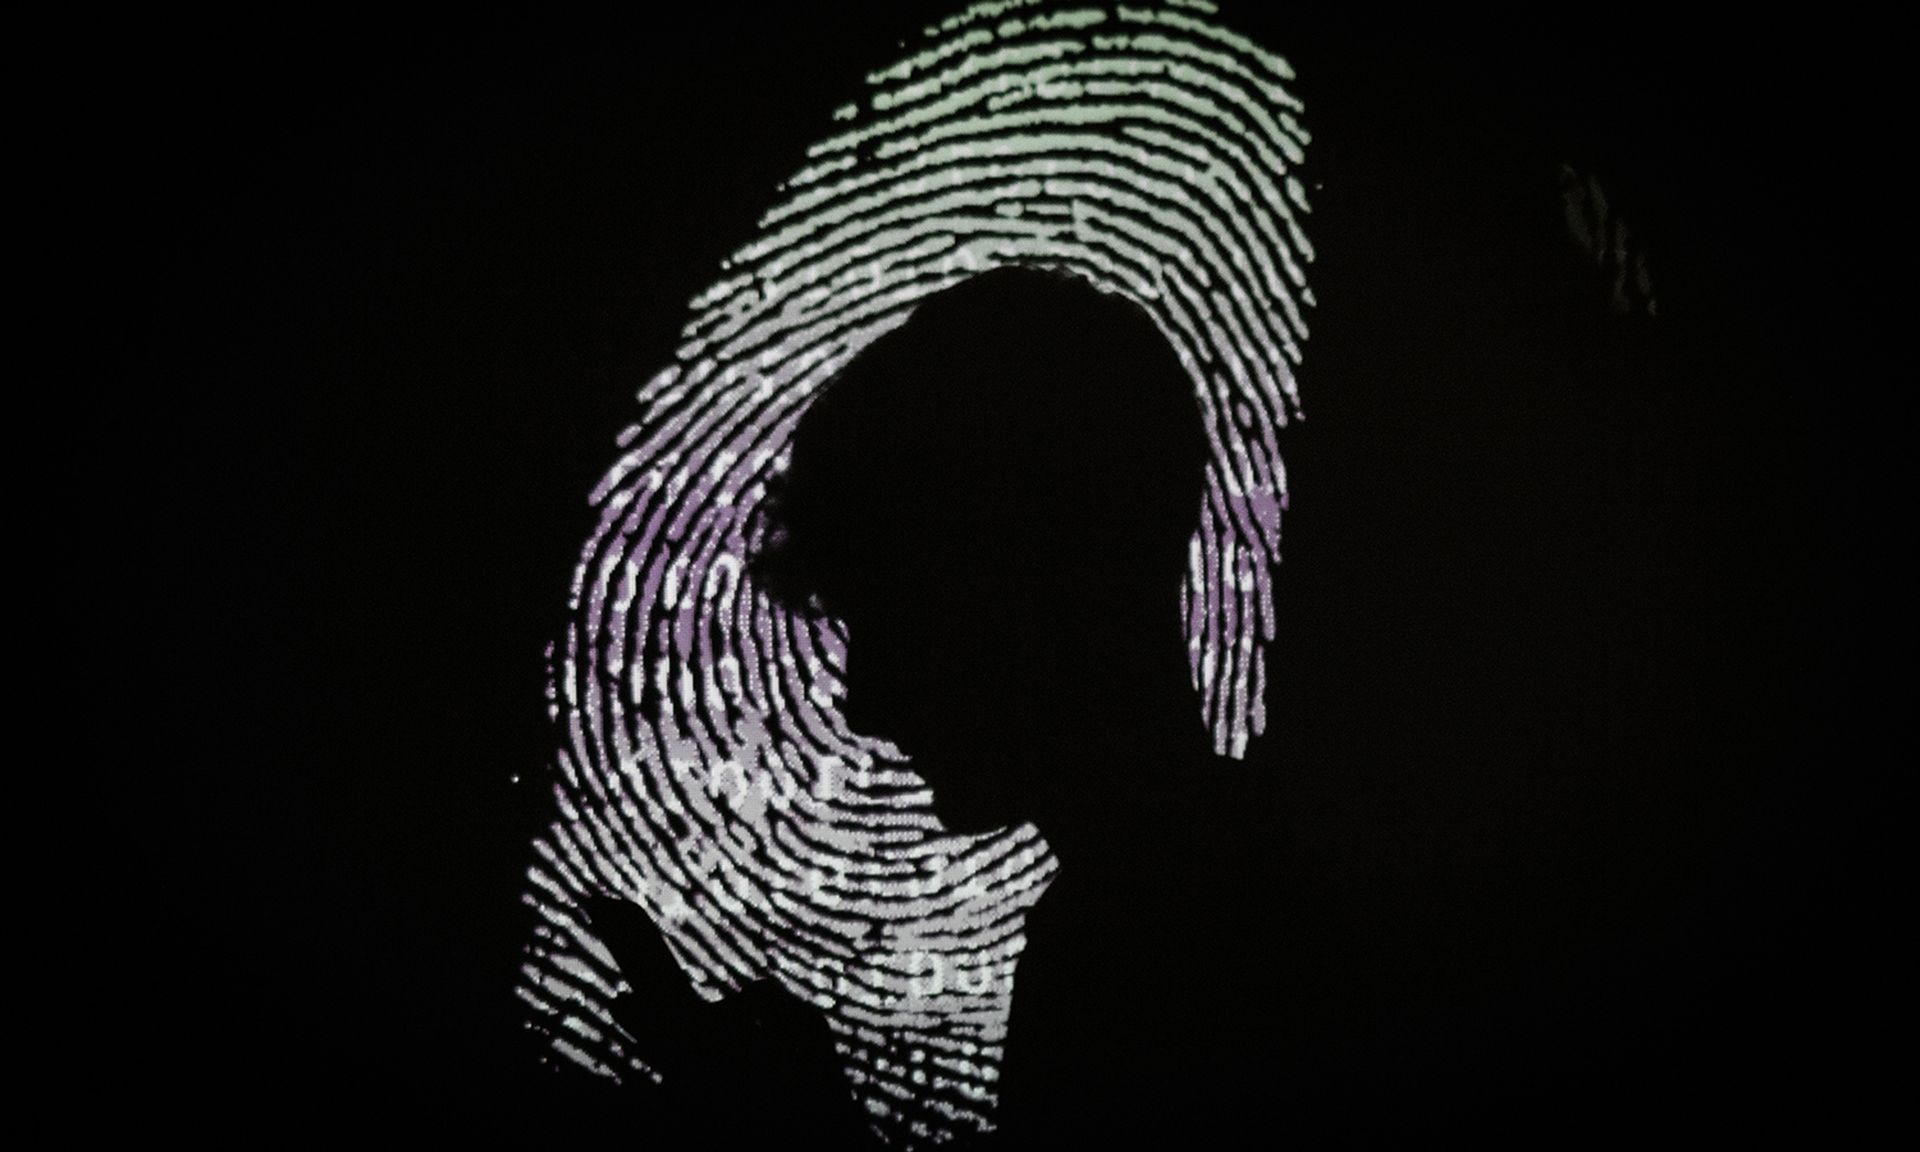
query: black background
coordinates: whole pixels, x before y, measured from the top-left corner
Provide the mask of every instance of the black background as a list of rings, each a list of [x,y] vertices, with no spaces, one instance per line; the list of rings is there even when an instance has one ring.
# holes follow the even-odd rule
[[[1881,282],[1906,256],[1888,207],[1885,37],[1872,29],[1673,28],[1649,11],[1598,8],[1525,24],[1285,16],[1248,4],[1225,18],[1293,61],[1308,108],[1317,308],[1301,383],[1309,420],[1284,434],[1292,493],[1270,665],[1272,730],[1251,755],[1274,774],[1273,843],[1292,879],[1248,914],[1300,927],[1275,963],[1311,1006],[1320,1129],[1359,1145],[1440,1136],[1556,1146],[1604,1134],[1822,1132],[1866,1122],[1894,1082],[1875,1045],[1891,1034],[1890,780],[1895,622],[1877,599],[1894,466]],[[591,1110],[606,1102],[540,1068],[509,991],[527,923],[517,901],[530,838],[546,818],[542,647],[558,634],[591,488],[686,311],[863,77],[923,22],[922,5],[858,4],[757,13],[711,4],[667,17],[360,19],[330,13],[176,16],[38,29],[26,128],[29,247],[52,256],[36,296],[60,342],[33,384],[73,407],[45,424],[53,480],[55,737],[64,839],[53,902],[80,927],[60,934],[63,1011],[48,1062],[183,1125],[250,1126],[259,1102],[309,1124],[369,1130],[398,1116],[454,1133],[513,1130],[550,1105]],[[1660,317],[1618,318],[1560,223],[1557,164],[1594,168],[1649,248]]]

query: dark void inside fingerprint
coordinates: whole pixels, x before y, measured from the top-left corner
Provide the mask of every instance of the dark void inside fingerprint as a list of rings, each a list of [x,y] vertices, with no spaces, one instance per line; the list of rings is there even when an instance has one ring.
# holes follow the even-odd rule
[[[1187,680],[1178,585],[1200,509],[1208,450],[1191,381],[1156,326],[1138,307],[1065,274],[1009,267],[976,276],[922,304],[906,324],[869,347],[825,389],[795,432],[790,469],[769,510],[770,532],[753,565],[762,583],[793,606],[816,604],[848,624],[847,717],[857,731],[893,739],[931,774],[948,753],[996,751],[934,781],[936,810],[960,827],[989,827],[1012,820],[1057,818],[1062,771],[998,780],[996,767],[1023,758],[1005,749],[1082,747],[1142,722],[1201,733]]]
[[[876,342],[825,389],[794,435],[791,469],[755,566],[781,596],[829,610],[849,625],[846,714],[854,729],[894,739],[933,788],[933,808],[952,829],[970,831],[1032,821],[1060,857],[1062,871],[1034,912],[1001,1086],[1008,1138],[1094,1124],[1116,1087],[1196,1104],[1220,1076],[1186,1077],[1166,1053],[1234,1033],[1222,1021],[1195,1028],[1205,1013],[1246,1007],[1191,976],[1194,955],[1222,956],[1229,917],[1216,861],[1222,831],[1223,773],[1214,770],[1187,674],[1178,587],[1203,490],[1207,443],[1190,380],[1155,325],[1137,306],[1062,274],[1011,268],[985,273],[926,301],[903,327]],[[1187,1115],[1178,1102],[1154,1115]]]

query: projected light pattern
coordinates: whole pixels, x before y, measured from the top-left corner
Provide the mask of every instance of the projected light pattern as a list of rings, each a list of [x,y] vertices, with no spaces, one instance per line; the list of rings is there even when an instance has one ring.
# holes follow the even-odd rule
[[[1597,177],[1563,164],[1560,170],[1560,189],[1569,235],[1608,282],[1610,307],[1618,314],[1656,316],[1658,309],[1642,239],[1620,216]]]
[[[528,898],[541,918],[518,991],[557,1057],[614,1079],[649,1074],[647,1037],[626,1035],[607,1008],[623,979],[577,904],[589,892],[635,901],[649,913],[699,993],[711,999],[767,976],[826,1011],[851,1085],[883,1138],[910,1146],[989,1126],[1024,916],[1056,866],[1032,827],[957,838],[932,817],[927,789],[894,747],[850,733],[837,709],[848,642],[837,622],[800,619],[773,605],[744,576],[756,508],[810,397],[864,346],[903,322],[917,301],[987,267],[1020,262],[1067,270],[1145,307],[1190,372],[1213,452],[1178,604],[1189,634],[1190,673],[1219,752],[1239,757],[1264,726],[1263,649],[1273,638],[1271,592],[1286,485],[1275,434],[1299,409],[1294,373],[1306,335],[1307,194],[1297,174],[1308,140],[1286,62],[1214,22],[1210,3],[1155,5],[979,4],[927,30],[917,50],[869,77],[869,96],[832,113],[839,131],[814,145],[753,239],[723,262],[723,277],[693,300],[676,359],[639,392],[643,416],[619,437],[620,456],[591,496],[602,515],[576,570],[568,631],[552,657],[551,710],[566,735],[556,763],[557,820],[538,842]]]

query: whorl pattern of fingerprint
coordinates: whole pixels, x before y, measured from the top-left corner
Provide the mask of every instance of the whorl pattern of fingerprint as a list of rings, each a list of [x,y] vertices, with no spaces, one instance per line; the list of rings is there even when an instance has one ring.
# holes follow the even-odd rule
[[[930,812],[928,791],[896,748],[848,732],[837,708],[846,637],[837,623],[800,619],[771,604],[743,575],[757,505],[809,398],[866,344],[903,322],[917,301],[982,269],[1017,261],[1068,270],[1148,310],[1192,376],[1214,452],[1180,603],[1190,638],[1190,668],[1219,751],[1237,757],[1264,726],[1262,648],[1273,638],[1271,583],[1286,485],[1274,433],[1299,411],[1294,373],[1306,332],[1307,197],[1297,174],[1307,139],[1287,62],[1215,22],[1211,3],[1066,5],[1014,0],[976,5],[928,30],[919,48],[869,78],[869,96],[832,114],[845,127],[814,146],[753,240],[723,262],[724,277],[696,298],[675,361],[640,390],[643,418],[620,436],[621,455],[591,497],[602,514],[575,573],[570,623],[553,670],[552,711],[565,731],[555,787],[559,816],[537,845],[528,898],[541,919],[517,990],[557,1056],[602,1075],[648,1074],[646,1038],[626,1035],[606,1008],[623,981],[577,904],[589,892],[631,900],[647,910],[701,995],[713,998],[766,976],[825,1009],[854,1089],[889,1142],[916,1145],[989,1125],[1024,916],[1056,866],[1031,826],[973,838],[947,834]]]

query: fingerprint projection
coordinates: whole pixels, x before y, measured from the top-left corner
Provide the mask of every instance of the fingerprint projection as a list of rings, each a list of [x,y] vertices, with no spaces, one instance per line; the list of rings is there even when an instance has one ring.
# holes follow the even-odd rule
[[[1603,186],[1593,174],[1580,172],[1570,165],[1561,165],[1560,189],[1569,235],[1608,283],[1610,307],[1618,314],[1654,317],[1658,310],[1644,244],[1613,207]]]
[[[813,146],[752,239],[722,263],[722,277],[694,299],[676,358],[640,390],[641,417],[619,437],[620,455],[591,496],[601,516],[575,571],[567,632],[552,652],[551,711],[563,735],[553,783],[558,816],[537,844],[527,899],[540,918],[517,991],[556,1059],[610,1078],[655,1077],[646,1036],[628,1034],[608,1008],[624,979],[580,907],[592,895],[632,901],[647,912],[698,993],[715,1001],[751,981],[771,979],[827,1016],[849,1085],[879,1136],[898,1146],[931,1143],[990,1127],[1024,917],[1056,867],[1032,826],[965,838],[943,830],[909,761],[892,745],[848,731],[839,709],[848,638],[836,620],[793,615],[756,590],[746,572],[769,479],[785,467],[788,439],[811,397],[864,346],[903,323],[918,301],[989,267],[1021,263],[1060,269],[1140,304],[1178,354],[1207,426],[1212,461],[1177,601],[1189,638],[1189,671],[1218,752],[1237,757],[1265,726],[1263,658],[1274,636],[1271,591],[1286,484],[1275,433],[1299,413],[1295,374],[1306,335],[1307,195],[1298,173],[1308,139],[1286,61],[1222,26],[1211,3],[1155,5],[979,4],[927,30],[907,56],[868,77],[867,96],[832,113],[833,133]]]

